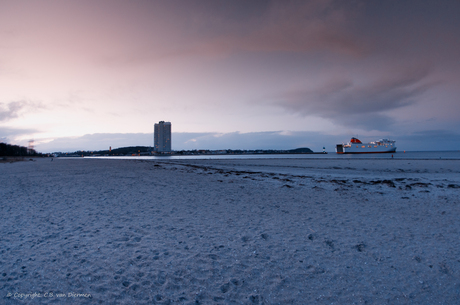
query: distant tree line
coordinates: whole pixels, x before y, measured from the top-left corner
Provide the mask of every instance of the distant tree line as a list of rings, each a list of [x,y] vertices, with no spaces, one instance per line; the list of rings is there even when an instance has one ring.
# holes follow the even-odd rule
[[[34,150],[32,149],[30,150],[26,147],[16,145],[12,145],[4,143],[0,143],[0,156],[41,156],[41,154],[39,154]]]
[[[63,154],[65,153],[58,153],[58,155],[65,156],[65,155],[70,156],[93,156],[95,155],[110,156],[131,155],[146,154],[151,152],[152,148],[147,146],[133,146],[129,147],[126,147],[118,148],[110,150],[90,151],[78,151],[71,153]]]
[[[146,146],[132,146],[130,147],[125,147],[113,149],[111,151],[107,150],[100,151],[98,152],[99,154],[118,155],[126,155],[133,154],[146,153],[150,152],[153,148]]]

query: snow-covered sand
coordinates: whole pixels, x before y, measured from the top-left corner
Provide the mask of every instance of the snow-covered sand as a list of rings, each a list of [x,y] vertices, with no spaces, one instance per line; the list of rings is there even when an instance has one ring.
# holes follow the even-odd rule
[[[147,161],[86,159],[48,159],[0,164],[0,303],[11,304],[272,304],[457,304],[460,297],[460,160],[318,159],[171,160]]]

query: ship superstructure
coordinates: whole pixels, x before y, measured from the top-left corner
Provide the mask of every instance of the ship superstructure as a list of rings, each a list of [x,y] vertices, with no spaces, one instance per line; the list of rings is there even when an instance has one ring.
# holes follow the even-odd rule
[[[336,144],[336,152],[339,154],[348,154],[371,153],[391,153],[396,151],[395,141],[387,139],[382,139],[378,141],[366,143],[362,143],[358,138],[352,137],[349,143]]]

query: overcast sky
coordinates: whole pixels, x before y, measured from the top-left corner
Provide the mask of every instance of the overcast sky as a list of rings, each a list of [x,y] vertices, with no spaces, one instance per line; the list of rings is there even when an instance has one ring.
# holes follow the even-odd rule
[[[398,150],[460,150],[460,4],[459,0],[425,1],[421,0],[349,1],[185,1],[110,0],[44,1],[0,0],[0,141],[23,145],[34,138],[36,150],[43,152],[105,149],[133,145],[153,146],[153,124],[161,120],[172,122],[173,135],[172,144],[174,150],[202,148],[217,149],[294,148],[307,146],[318,152],[324,146],[331,152],[336,144],[357,135],[364,142],[386,137],[397,141]]]

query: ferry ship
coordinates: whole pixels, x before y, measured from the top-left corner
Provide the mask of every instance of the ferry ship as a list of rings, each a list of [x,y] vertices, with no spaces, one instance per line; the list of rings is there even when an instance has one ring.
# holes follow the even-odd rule
[[[372,153],[391,153],[396,152],[395,140],[383,139],[378,141],[366,143],[362,143],[358,138],[352,137],[349,143],[344,144],[344,143],[336,145],[336,154],[349,154]]]

